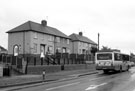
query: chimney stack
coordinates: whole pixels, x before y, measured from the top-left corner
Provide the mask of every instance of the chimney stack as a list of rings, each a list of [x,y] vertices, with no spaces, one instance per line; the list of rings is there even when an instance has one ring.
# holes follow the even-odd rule
[[[83,36],[83,33],[81,32],[78,33],[80,34],[78,35]]]
[[[47,21],[46,20],[42,20],[41,23],[43,26],[47,26]]]

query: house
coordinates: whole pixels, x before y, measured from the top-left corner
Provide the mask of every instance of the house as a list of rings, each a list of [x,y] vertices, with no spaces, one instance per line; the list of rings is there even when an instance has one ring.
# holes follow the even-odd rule
[[[7,49],[3,48],[5,47],[0,46],[0,54],[7,54],[8,53]]]
[[[47,25],[47,21],[42,19],[41,24],[35,22],[29,21],[7,32],[8,34],[8,54],[14,54],[14,56],[20,55],[23,54],[28,55],[26,54],[41,55],[39,56],[44,57],[45,54],[48,53],[55,54],[53,53],[60,52],[64,53],[66,52],[70,53],[70,52],[72,49],[72,43],[70,37],[69,37],[57,29],[49,26]]]
[[[72,52],[76,54],[91,54],[91,48],[93,47],[97,48],[97,44],[95,42],[84,36],[83,37],[83,33],[81,32],[78,33],[80,34],[76,34],[74,33],[69,36],[72,40],[72,44],[73,48]]]

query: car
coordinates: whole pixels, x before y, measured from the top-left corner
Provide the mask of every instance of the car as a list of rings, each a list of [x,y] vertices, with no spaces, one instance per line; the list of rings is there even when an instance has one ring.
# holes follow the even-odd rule
[[[131,67],[135,66],[135,63],[133,62],[131,62]]]
[[[133,62],[129,62],[129,66],[131,67],[135,66],[135,63]]]

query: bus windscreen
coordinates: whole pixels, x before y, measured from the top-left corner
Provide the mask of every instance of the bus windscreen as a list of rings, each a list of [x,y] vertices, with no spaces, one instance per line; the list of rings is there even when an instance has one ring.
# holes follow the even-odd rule
[[[97,60],[112,60],[112,54],[108,53],[104,53],[106,54],[97,54]]]

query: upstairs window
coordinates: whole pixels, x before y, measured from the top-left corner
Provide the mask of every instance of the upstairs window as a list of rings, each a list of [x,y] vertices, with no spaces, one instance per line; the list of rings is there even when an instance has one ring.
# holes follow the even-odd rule
[[[91,48],[91,44],[89,44],[89,48]]]
[[[69,39],[67,39],[67,44],[69,44]]]
[[[60,37],[56,37],[56,42],[60,42]]]
[[[54,37],[55,36],[49,35],[49,39],[47,40],[51,41],[54,41]]]
[[[66,39],[65,38],[61,39],[63,40],[63,44],[67,43],[66,42]]]
[[[39,38],[37,36],[37,32],[34,32],[34,38]]]

